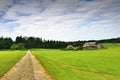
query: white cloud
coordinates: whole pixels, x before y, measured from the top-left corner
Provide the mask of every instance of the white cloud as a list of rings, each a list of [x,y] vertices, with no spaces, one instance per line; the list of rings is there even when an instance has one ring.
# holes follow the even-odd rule
[[[5,11],[9,5],[11,5],[12,0],[0,0],[0,11]]]
[[[93,1],[89,2],[82,0],[71,0],[73,1],[65,0],[57,0],[53,1],[47,0],[38,0],[38,2],[35,0],[29,0],[31,1],[25,0],[21,0],[21,4],[14,4],[7,10],[5,14],[1,20],[11,19],[15,19],[16,21],[9,22],[5,23],[0,23],[0,36],[9,36],[13,38],[20,35],[25,36],[31,36],[42,37],[46,39],[63,40],[67,41],[76,40],[82,40],[95,39],[99,39],[115,37],[119,37],[120,35],[120,29],[119,25],[120,20],[119,9],[119,5],[120,1],[118,0],[105,0],[107,1],[102,0],[101,2],[98,0]],[[22,16],[18,15],[18,13],[29,14],[31,14],[27,16]],[[2,3],[6,5],[8,4],[4,3]],[[1,10],[1,5],[0,8]],[[5,7],[4,5],[3,8]]]

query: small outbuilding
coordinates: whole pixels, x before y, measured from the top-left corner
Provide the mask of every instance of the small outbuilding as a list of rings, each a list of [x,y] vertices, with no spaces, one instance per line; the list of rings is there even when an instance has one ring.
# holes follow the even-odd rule
[[[66,48],[66,50],[80,50],[80,47],[76,47],[71,45],[68,45]]]
[[[102,45],[100,43],[94,42],[85,42],[83,45],[83,49],[98,49],[102,48]]]
[[[68,50],[73,50],[74,48],[74,46],[70,45],[69,45],[65,48]]]

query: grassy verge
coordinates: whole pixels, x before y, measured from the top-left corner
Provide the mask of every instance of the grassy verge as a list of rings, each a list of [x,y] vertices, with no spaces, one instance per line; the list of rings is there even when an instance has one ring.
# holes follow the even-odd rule
[[[0,77],[4,75],[4,73],[5,73],[14,65],[19,61],[22,57],[23,56],[25,55],[25,51],[0,51]]]
[[[96,50],[92,50],[78,51],[70,51],[52,50],[44,50],[46,49],[40,50],[42,49],[33,50],[33,53],[36,57],[41,63],[52,77],[56,80],[120,80],[120,63],[119,65],[120,57],[120,47],[115,47],[117,48],[112,48]]]

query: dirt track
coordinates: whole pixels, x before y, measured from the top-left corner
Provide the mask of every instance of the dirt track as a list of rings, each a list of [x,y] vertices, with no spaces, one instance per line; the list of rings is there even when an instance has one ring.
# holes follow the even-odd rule
[[[41,65],[31,53],[30,51],[27,51],[26,55],[12,68],[11,67],[10,71],[7,72],[0,80],[52,80],[50,77],[45,71]]]

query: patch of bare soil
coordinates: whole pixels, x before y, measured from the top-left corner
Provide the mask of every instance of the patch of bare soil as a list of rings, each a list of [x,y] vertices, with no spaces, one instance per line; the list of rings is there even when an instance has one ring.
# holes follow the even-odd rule
[[[27,51],[26,55],[12,68],[11,67],[10,71],[7,72],[0,80],[52,80],[48,74],[46,72],[42,66],[37,60],[31,53],[30,51]]]

